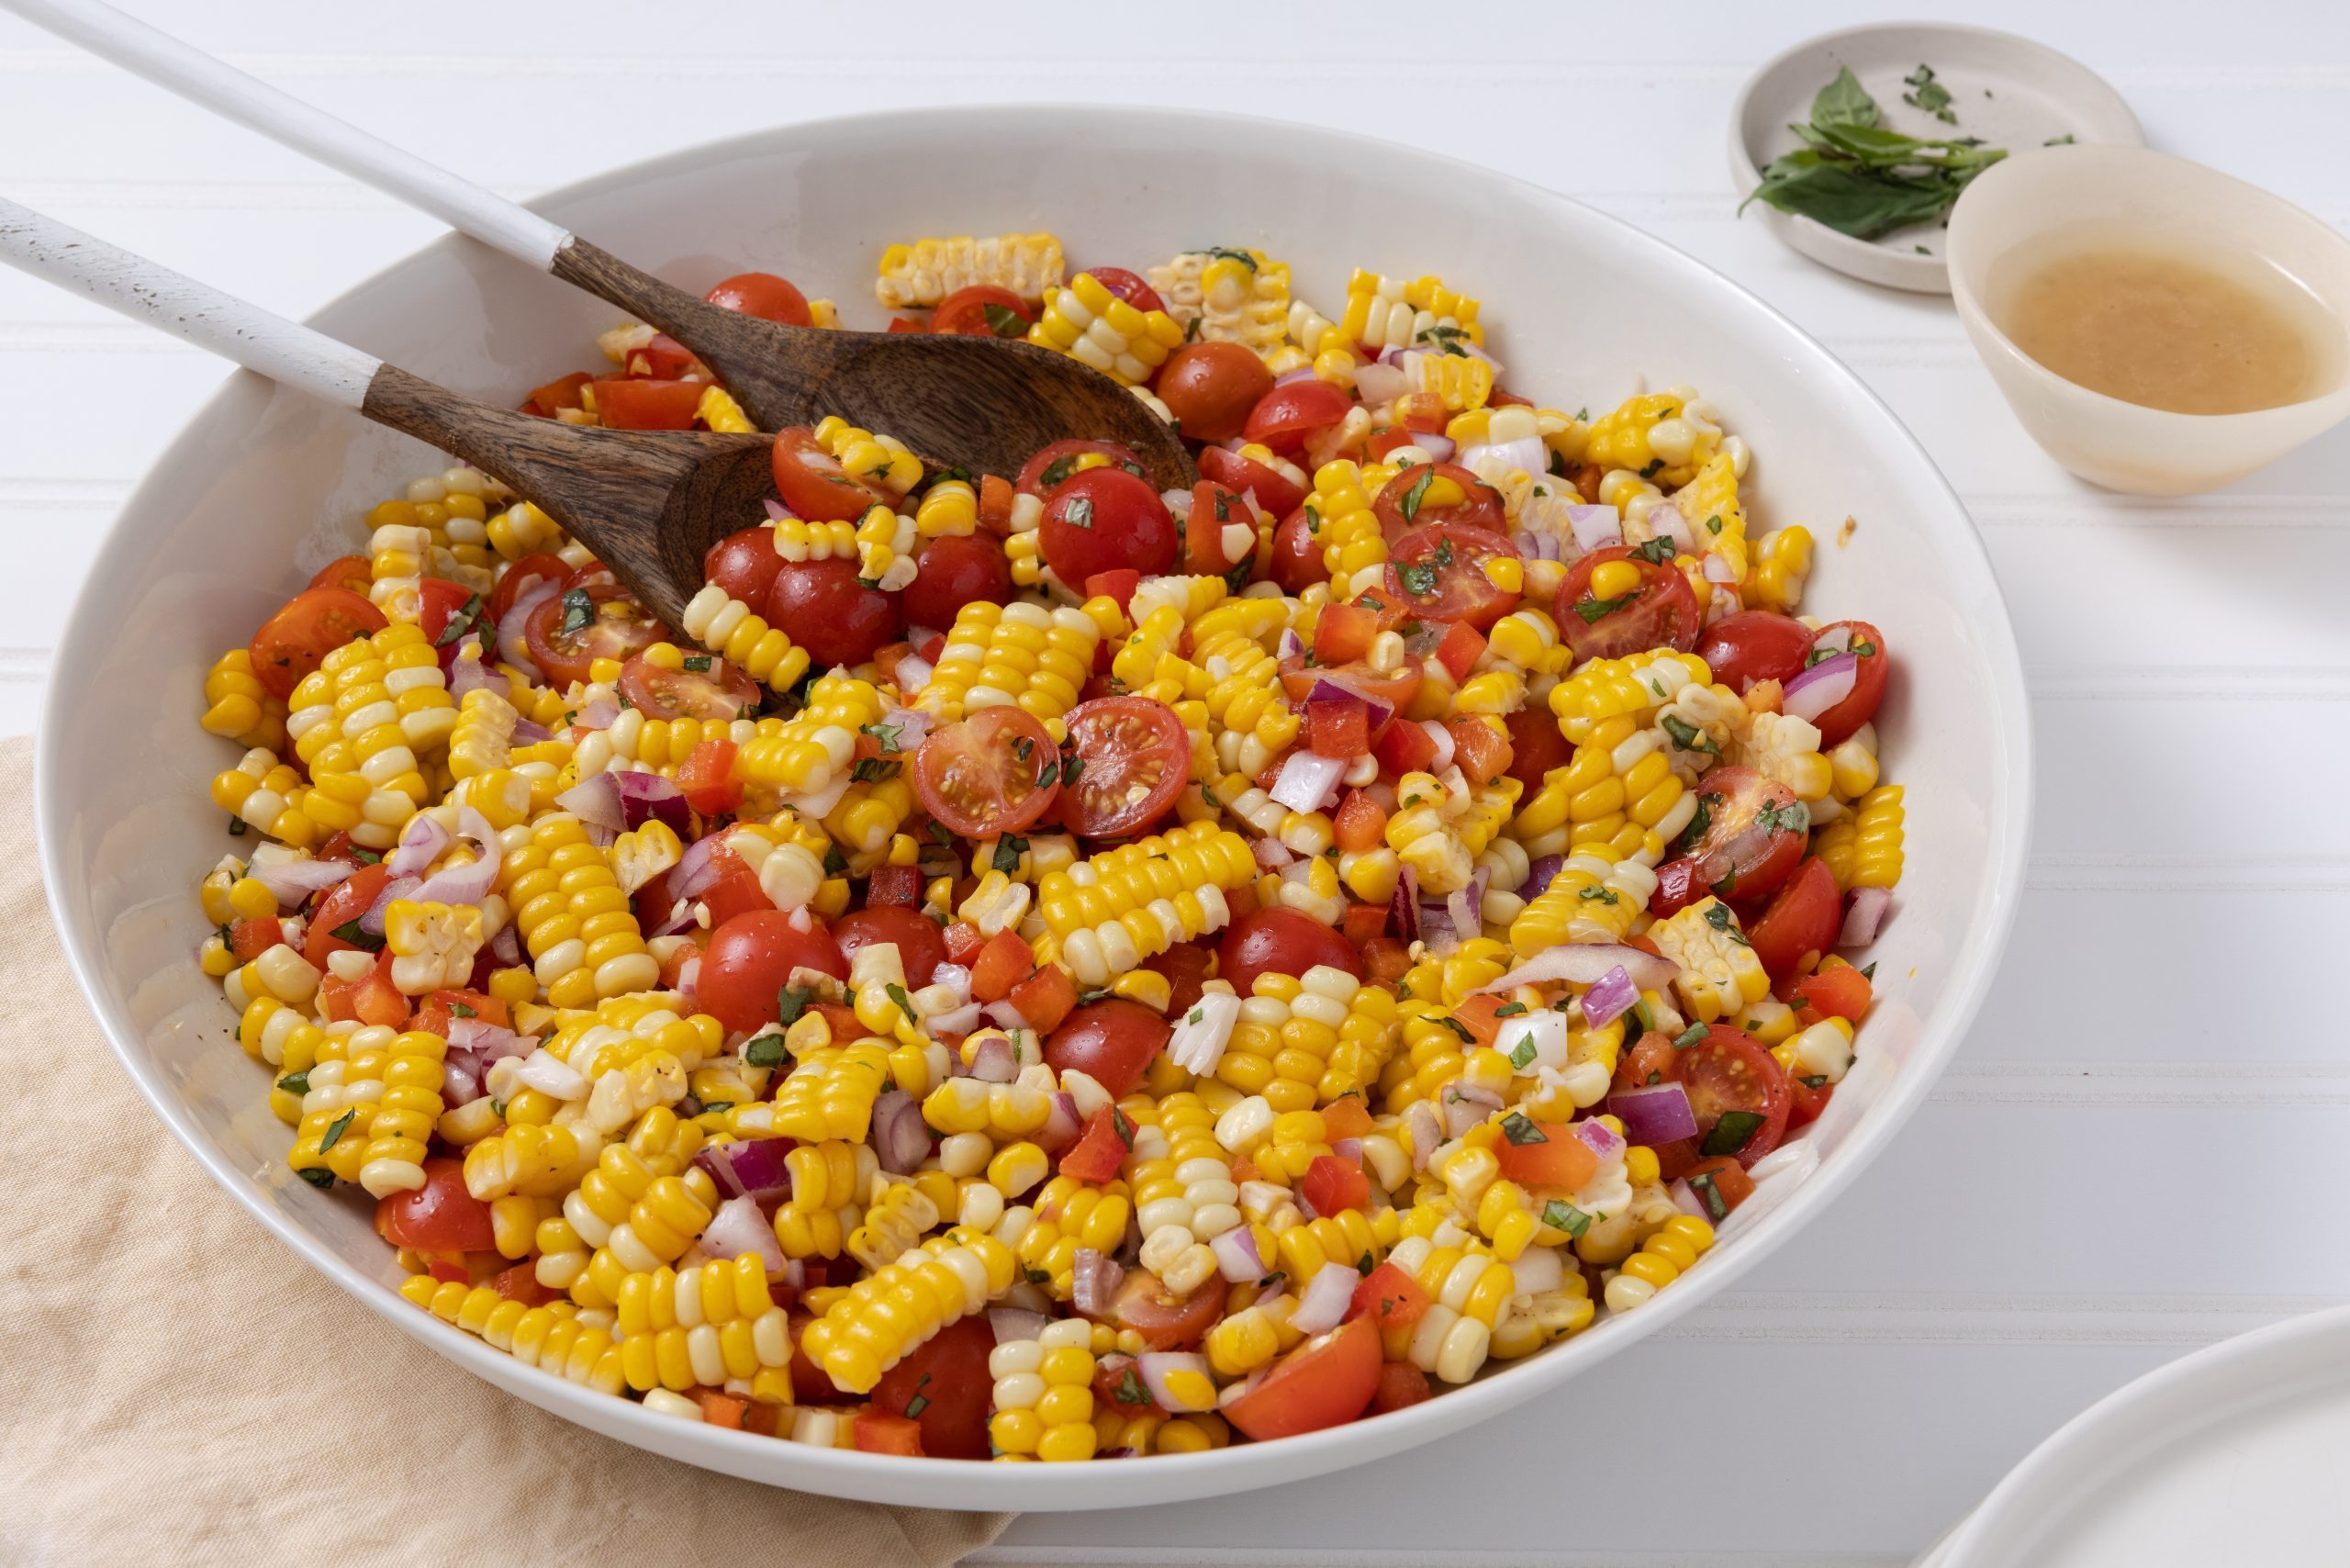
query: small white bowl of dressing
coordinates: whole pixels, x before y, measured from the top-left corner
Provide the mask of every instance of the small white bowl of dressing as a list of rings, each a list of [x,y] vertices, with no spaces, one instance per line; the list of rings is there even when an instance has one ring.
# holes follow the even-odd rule
[[[2064,467],[2096,485],[2136,494],[2177,495],[2207,491],[2256,470],[2344,419],[2350,400],[2350,239],[2273,194],[2192,162],[2139,148],[2061,145],[1999,162],[1972,183],[1952,214],[1947,256],[1954,302],[1974,344],[2026,431]]]

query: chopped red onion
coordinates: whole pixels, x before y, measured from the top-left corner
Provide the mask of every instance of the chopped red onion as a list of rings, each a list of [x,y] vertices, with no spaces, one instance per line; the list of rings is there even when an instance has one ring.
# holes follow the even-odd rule
[[[1458,949],[1462,940],[1447,905],[1422,902],[1417,910],[1417,925],[1420,939],[1428,954],[1439,958],[1448,956]]]
[[[1269,795],[1274,801],[1299,813],[1317,812],[1333,801],[1348,766],[1348,759],[1323,756],[1302,748],[1292,750],[1284,760]]]
[[[385,912],[391,902],[411,896],[423,885],[420,879],[412,876],[393,878],[385,884],[372,905],[359,917],[358,924],[361,931],[368,935],[379,936],[384,935]]]
[[[694,951],[679,962],[676,990],[690,1010],[698,1000],[699,983],[703,962],[702,955]]]
[[[672,781],[652,772],[624,771],[601,776],[616,779],[625,830],[632,831],[650,820],[659,820],[682,837],[691,831],[691,811],[681,790]]]
[[[1203,1078],[1214,1073],[1220,1062],[1242,1007],[1237,994],[1208,991],[1177,1021],[1165,1047],[1170,1061]]]
[[[1035,1137],[1037,1144],[1046,1154],[1054,1154],[1072,1144],[1082,1131],[1083,1122],[1077,1110],[1074,1098],[1067,1092],[1057,1092],[1052,1097],[1053,1106],[1046,1125]],[[1006,1197],[1016,1196],[1007,1193]]]
[[[442,1093],[451,1107],[467,1104],[482,1096],[477,1072],[470,1062],[462,1058],[444,1058]]]
[[[983,1005],[974,1000],[945,1011],[929,1015],[925,1022],[925,1027],[934,1036],[968,1035],[979,1028],[983,1020]]]
[[[1727,586],[1737,584],[1738,575],[1734,566],[1719,554],[1708,552],[1705,556],[1702,565],[1702,573],[1707,582]]]
[[[541,744],[553,738],[553,733],[543,725],[529,720],[518,720],[511,734],[511,743],[518,745]]]
[[[541,577],[521,590],[496,627],[500,657],[520,668],[536,681],[544,678],[528,652],[527,624],[532,615],[539,606],[560,591],[560,580]]]
[[[1448,1137],[1458,1137],[1488,1118],[1491,1112],[1501,1108],[1503,1103],[1500,1094],[1482,1087],[1455,1083],[1446,1090],[1443,1102],[1445,1131]]]
[[[1284,628],[1280,637],[1278,646],[1278,656],[1282,659],[1302,658],[1307,650],[1300,635],[1292,629]]]
[[[746,1255],[759,1256],[770,1275],[784,1272],[788,1264],[770,1222],[755,1197],[746,1194],[729,1199],[719,1207],[699,1240],[703,1249],[718,1260],[732,1260]]]
[[[1837,655],[1850,651],[1852,628],[1848,625],[1839,625],[1824,629],[1814,639],[1812,648],[1815,654]]]
[[[1566,943],[1542,950],[1526,963],[1477,989],[1480,992],[1512,990],[1520,985],[1563,982],[1589,987],[1606,978],[1611,969],[1620,967],[1639,989],[1662,990],[1680,973],[1678,966],[1661,957],[1631,946],[1603,944]]]
[[[1303,1290],[1290,1318],[1291,1327],[1310,1337],[1336,1327],[1343,1319],[1361,1277],[1351,1263],[1331,1261],[1324,1263]]]
[[[971,975],[968,968],[949,962],[943,962],[935,967],[928,983],[945,986],[960,1000],[968,1001],[971,996]]]
[[[1356,373],[1356,390],[1361,401],[1368,405],[1383,404],[1411,389],[1409,377],[1401,367],[1382,361],[1359,366]]]
[[[1891,895],[1889,890],[1878,888],[1858,888],[1849,894],[1844,921],[1835,945],[1840,947],[1863,946],[1875,939],[1889,907]]]
[[[1136,1359],[1136,1368],[1158,1407],[1170,1414],[1187,1414],[1213,1408],[1214,1385],[1206,1356],[1196,1352],[1150,1351]],[[1194,1373],[1209,1391],[1210,1405],[1203,1406],[1185,1402],[1170,1388],[1170,1377],[1186,1372]]]
[[[1652,507],[1647,514],[1647,523],[1652,537],[1669,538],[1678,553],[1695,554],[1699,547],[1689,521],[1672,500],[1664,500]]]
[[[1242,1225],[1225,1231],[1211,1238],[1210,1247],[1216,1258],[1220,1278],[1234,1283],[1253,1282],[1264,1277],[1268,1270],[1249,1226]]]
[[[1697,1125],[1684,1088],[1678,1081],[1617,1091],[1604,1101],[1604,1111],[1621,1119],[1627,1140],[1648,1147],[1697,1136]]]
[[[1080,1248],[1075,1253],[1072,1269],[1072,1304],[1079,1315],[1097,1318],[1107,1316],[1125,1271],[1107,1255],[1091,1248]]]
[[[1684,1214],[1712,1223],[1712,1217],[1686,1180],[1676,1179],[1668,1185],[1667,1192],[1672,1201]]]
[[[1782,711],[1807,722],[1816,720],[1851,695],[1857,680],[1858,657],[1851,653],[1836,654],[1789,679],[1783,690]]]
[[[1427,453],[1434,461],[1442,462],[1453,460],[1457,448],[1456,442],[1442,433],[1416,431],[1412,433],[1411,444]]]
[[[491,954],[505,967],[519,967],[523,963],[524,958],[520,945],[512,926],[502,926],[489,943]]]
[[[607,698],[598,697],[577,711],[576,722],[577,727],[589,730],[601,730],[610,728],[617,721],[620,711],[618,704]]]
[[[1334,1141],[1331,1146],[1333,1155],[1339,1159],[1360,1164],[1363,1151],[1362,1140],[1359,1137],[1345,1137]]]
[[[793,1145],[789,1138],[751,1138],[723,1146],[722,1153],[743,1191],[756,1195],[789,1192],[790,1180],[785,1159]]]
[[[478,1017],[456,1017],[450,1021],[446,1038],[450,1049],[476,1053],[484,1068],[489,1063],[507,1056],[527,1056],[536,1049],[536,1037],[525,1038],[509,1028]]]
[[[1316,373],[1311,364],[1300,366],[1275,377],[1272,385],[1277,386],[1314,378]]]
[[[983,1010],[988,1021],[1007,1031],[1025,1030],[1030,1027],[1024,1017],[1010,1001],[1001,1001],[986,1004]]]
[[[1364,703],[1369,710],[1367,732],[1375,734],[1385,727],[1395,712],[1393,707],[1340,680],[1326,676],[1318,676],[1305,700],[1310,708],[1313,703],[1349,700]]]
[[[577,817],[586,825],[604,828],[615,834],[627,828],[618,776],[608,770],[585,780],[558,795],[554,804]]]
[[[420,902],[478,906],[494,887],[500,869],[498,858],[492,853],[485,853],[472,862],[445,867],[416,888],[412,896]]]
[[[1461,465],[1474,470],[1479,463],[1487,458],[1495,459],[1507,468],[1522,471],[1537,477],[1548,472],[1549,452],[1539,435],[1529,435],[1505,442],[1473,444],[1463,449],[1457,460]]]
[[[871,729],[895,733],[897,743],[895,749],[884,755],[898,756],[909,755],[917,750],[929,733],[930,716],[921,710],[900,707],[887,710]]]
[[[745,1195],[746,1192],[727,1156],[726,1146],[705,1146],[693,1156],[692,1163],[710,1175],[722,1194],[728,1199]]]
[[[1596,1119],[1587,1119],[1575,1124],[1576,1136],[1603,1163],[1620,1159],[1628,1147],[1627,1141]]]
[[[1422,939],[1416,869],[1407,865],[1403,868],[1390,904],[1388,923],[1397,938],[1407,946]]]
[[[1561,1249],[1545,1246],[1529,1246],[1511,1263],[1517,1294],[1540,1294],[1560,1289],[1563,1284],[1564,1266],[1560,1255]]]
[[[1639,1001],[1639,990],[1624,968],[1619,965],[1609,969],[1582,998],[1585,1021],[1593,1027],[1604,1026],[1631,1008]]]
[[[411,818],[402,832],[397,846],[382,862],[392,876],[422,876],[451,841],[450,832],[433,816],[421,812]]]
[[[1432,719],[1420,722],[1436,747],[1436,756],[1427,765],[1426,771],[1433,775],[1442,775],[1454,760],[1455,747],[1452,735],[1442,723]]]
[[[996,1344],[1038,1339],[1050,1320],[1044,1314],[1011,1307],[989,1308],[988,1316]]]
[[[872,1139],[882,1170],[894,1174],[907,1174],[917,1169],[931,1151],[931,1136],[915,1097],[903,1090],[890,1090],[877,1097],[872,1111]]]
[[[449,672],[447,689],[453,700],[461,702],[465,695],[476,689],[502,689],[506,686],[503,678],[494,675],[484,653],[478,636],[469,634],[454,646],[463,651]]]
[[[980,1038],[968,1065],[968,1076],[982,1081],[995,1083],[1012,1083],[1018,1078],[1020,1069],[1018,1060],[1009,1039],[1002,1034],[991,1034]]]
[[[1426,1170],[1436,1150],[1445,1140],[1442,1126],[1433,1105],[1425,1099],[1412,1103],[1404,1113],[1404,1124],[1409,1136],[1416,1170]]]
[[[1538,857],[1531,862],[1527,879],[1516,890],[1521,898],[1529,902],[1546,890],[1564,868],[1565,856],[1553,854]]]
[[[1297,858],[1287,847],[1274,838],[1260,838],[1253,842],[1252,852],[1259,868],[1265,870],[1279,870]]]
[[[1586,552],[1622,542],[1621,519],[1616,508],[1608,505],[1573,504],[1566,509],[1572,532],[1578,545]]]
[[[1490,882],[1490,870],[1481,867],[1474,871],[1468,886],[1448,896],[1447,912],[1451,920],[1455,933],[1465,942],[1482,934],[1484,896]]]
[[[248,874],[263,883],[281,906],[291,907],[300,904],[309,894],[332,889],[350,878],[356,868],[356,863],[340,859],[327,860],[307,859],[285,861],[256,857],[248,868]]]

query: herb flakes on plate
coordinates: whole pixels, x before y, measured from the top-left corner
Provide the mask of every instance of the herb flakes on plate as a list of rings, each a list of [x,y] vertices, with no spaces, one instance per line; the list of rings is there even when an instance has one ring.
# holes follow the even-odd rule
[[[1882,126],[1880,106],[1846,67],[1814,99],[1808,123],[1789,126],[1807,145],[1774,159],[1746,201],[1760,200],[1783,212],[1806,217],[1856,239],[1872,240],[1898,228],[1943,218],[1974,176],[2008,155],[2005,149],[1984,146],[1980,139],[1930,140],[1912,137]],[[1923,65],[1910,80],[1920,86],[1918,106],[1947,112],[1947,96]],[[1940,102],[1927,105],[1922,85],[1934,85]]]

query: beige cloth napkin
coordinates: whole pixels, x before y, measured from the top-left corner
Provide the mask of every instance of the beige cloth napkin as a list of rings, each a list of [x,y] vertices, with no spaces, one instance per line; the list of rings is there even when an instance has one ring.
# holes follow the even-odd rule
[[[704,1472],[578,1429],[471,1376],[386,1324],[281,1247],[211,1182],[142,1101],[104,1042],[64,964],[40,883],[31,825],[31,743],[0,742],[0,1123],[6,1164],[0,1186],[0,1563],[26,1568],[145,1561],[158,1546],[181,1568],[626,1561],[632,1568],[766,1562],[815,1568],[947,1564],[993,1540],[1013,1517],[892,1508],[788,1492]]]

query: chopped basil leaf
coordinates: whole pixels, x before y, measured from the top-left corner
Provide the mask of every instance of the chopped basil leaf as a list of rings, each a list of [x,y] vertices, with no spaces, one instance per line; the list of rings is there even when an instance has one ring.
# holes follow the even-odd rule
[[[828,844],[823,857],[823,869],[828,876],[837,876],[845,871],[847,864],[836,844]]]
[[[478,592],[471,594],[455,613],[450,615],[433,645],[437,648],[445,647],[456,642],[480,622],[483,611],[483,599]]]
[[[787,985],[778,989],[777,1020],[780,1026],[789,1027],[804,1014],[813,996],[811,990],[803,986]]]
[[[852,767],[851,778],[853,782],[871,782],[883,781],[897,776],[903,766],[898,761],[874,757],[859,758]]]
[[[1136,1129],[1135,1124],[1120,1110],[1113,1107],[1113,1130],[1125,1147],[1130,1149],[1134,1147]]]
[[[1729,1111],[1722,1113],[1713,1129],[1708,1133],[1701,1145],[1701,1152],[1709,1157],[1735,1156],[1748,1145],[1766,1119],[1761,1113],[1747,1111]]]
[[[1936,119],[1947,124],[1957,124],[1957,117],[1950,106],[1951,95],[1947,88],[1935,79],[1935,73],[1930,66],[1921,63],[1903,81],[1914,90],[1903,95],[1903,102],[1934,116]]]
[[[1072,454],[1058,458],[1042,471],[1038,482],[1041,489],[1049,490],[1065,481],[1074,472],[1078,455]]]
[[[1583,1236],[1592,1223],[1592,1215],[1562,1200],[1550,1200],[1545,1204],[1542,1215],[1542,1224],[1579,1240]]]
[[[584,629],[591,623],[595,616],[595,602],[586,588],[575,588],[565,592],[562,599],[564,613],[556,630],[559,634],[567,635]]]
[[[1674,547],[1669,538],[1661,536],[1647,540],[1631,549],[1630,555],[1654,565],[1662,565],[1672,561]]]
[[[1587,625],[1593,625],[1630,603],[1639,595],[1636,591],[1610,599],[1587,599],[1574,604],[1572,608]]]
[[[921,1018],[912,1004],[908,992],[902,985],[892,982],[885,985],[885,993],[905,1016],[909,1022],[919,1025]]]
[[[904,1408],[904,1416],[908,1418],[917,1417],[927,1408],[931,1403],[927,1396],[917,1394],[908,1400]],[[1002,310],[1006,308],[999,306],[990,306],[990,310]]]
[[[473,1018],[478,1015],[476,1009],[464,1002],[451,1002],[448,1006],[448,1012],[453,1018]]]
[[[1206,253],[1211,257],[1231,261],[1246,267],[1252,274],[1258,271],[1258,263],[1254,257],[1245,251],[1220,247],[1211,247]]]
[[[1644,479],[1651,477],[1664,466],[1664,461],[1660,457],[1652,457],[1639,471],[1639,476]]]
[[[1872,960],[1869,964],[1863,967],[1860,971],[1863,979],[1873,981],[1877,967],[1877,961]]]
[[[881,752],[885,754],[896,753],[901,750],[901,724],[883,724],[876,722],[859,726],[860,732],[874,738]]]
[[[369,951],[377,951],[383,947],[385,940],[383,936],[367,933],[361,929],[358,916],[331,930],[330,935],[335,938]]]
[[[1728,905],[1716,902],[1706,913],[1706,923],[1716,931],[1725,934],[1740,946],[1749,946],[1746,938],[1737,925],[1734,915]]]
[[[248,830],[245,823],[240,819],[232,816],[227,828],[230,836],[243,836]]]
[[[1113,1394],[1113,1403],[1138,1406],[1152,1404],[1151,1397],[1132,1365],[1123,1371]]]
[[[1687,1178],[1688,1183],[1713,1222],[1718,1224],[1729,1216],[1729,1205],[1722,1196],[1712,1173],[1703,1173]]]
[[[1654,1014],[1644,998],[1636,1002],[1629,1011],[1639,1025],[1643,1033],[1656,1029],[1656,1024]]]
[[[1010,307],[998,302],[990,301],[983,304],[983,316],[989,330],[996,336],[1006,338],[1017,338],[1025,336],[1029,324],[1020,313]]]
[[[1186,1022],[1192,1025],[1198,1025],[1203,1022],[1203,1009],[1196,1006],[1187,1015]]]
[[[1028,1282],[1038,1284],[1048,1284],[1052,1277],[1047,1271],[1031,1267],[1024,1267],[1024,1274]]]
[[[702,654],[685,656],[682,661],[683,669],[694,673],[706,673],[711,670],[712,664],[712,655]]]
[[[1016,873],[1019,869],[1021,855],[1029,849],[1029,840],[1012,834],[1005,834],[999,838],[991,860],[992,868],[1009,875]]]
[[[2043,146],[2071,145],[2076,143],[2076,137],[2074,133],[2067,132],[2048,139],[2043,142]]]
[[[1435,476],[1433,466],[1424,466],[1407,488],[1398,504],[1401,515],[1406,522],[1414,521]]]
[[[1674,714],[1665,713],[1660,716],[1660,722],[1676,747],[1682,750],[1719,756],[1718,745],[1693,724]]]
[[[302,1170],[298,1174],[309,1184],[319,1190],[330,1190],[334,1186],[336,1179],[331,1170],[313,1168]]]
[[[1520,1015],[1528,1011],[1524,1003],[1515,1002],[1496,1007],[1492,1015],[1497,1018]]]
[[[1519,1146],[1546,1143],[1550,1140],[1539,1127],[1519,1112],[1512,1111],[1504,1119],[1501,1125],[1504,1135],[1512,1145]]]
[[[1684,1049],[1703,1042],[1708,1036],[1708,1026],[1700,1023],[1693,1025],[1673,1039],[1673,1044],[1676,1049]]]
[[[309,1087],[308,1070],[288,1075],[278,1081],[276,1087],[289,1093],[299,1095],[308,1093]]]
[[[321,1155],[333,1148],[355,1120],[356,1107],[347,1111],[329,1126],[319,1143],[319,1151]]]
[[[743,1056],[745,1062],[754,1067],[771,1069],[781,1065],[789,1053],[784,1036],[778,1033],[768,1033],[751,1040],[744,1047]]]
[[[381,863],[382,856],[379,852],[355,846],[351,847],[351,852],[362,864],[369,865]]]
[[[1612,905],[1618,903],[1618,896],[1611,890],[1595,885],[1582,889],[1577,896],[1582,900],[1598,902]]]
[[[1725,799],[1721,794],[1708,792],[1698,795],[1696,809],[1678,842],[1681,848],[1686,851],[1703,840],[1710,825],[1713,808],[1721,804]]]
[[[1533,1063],[1537,1054],[1535,1040],[1528,1034],[1510,1054],[1508,1058],[1516,1069],[1522,1070]]]
[[[1723,521],[1719,515],[1714,515],[1707,518],[1706,525],[1709,532],[1716,535],[1720,534],[1723,529]]]
[[[1797,1081],[1808,1089],[1818,1090],[1828,1085],[1830,1080],[1823,1074],[1818,1075],[1799,1075]]]
[[[1474,1044],[1475,1037],[1472,1031],[1456,1018],[1449,1016],[1442,1016],[1436,1021],[1448,1028],[1464,1042]]]
[[[951,847],[955,842],[954,837],[949,830],[941,823],[934,820],[927,824],[928,831],[933,839],[941,846]]]
[[[1399,580],[1405,593],[1416,596],[1428,596],[1436,591],[1438,577],[1437,568],[1432,565],[1424,563],[1402,566],[1397,568]]]

